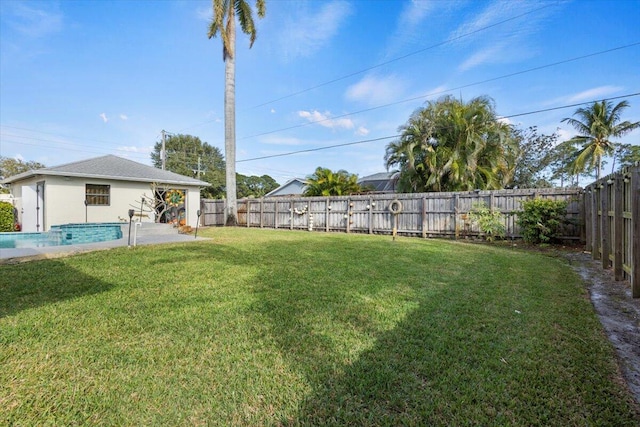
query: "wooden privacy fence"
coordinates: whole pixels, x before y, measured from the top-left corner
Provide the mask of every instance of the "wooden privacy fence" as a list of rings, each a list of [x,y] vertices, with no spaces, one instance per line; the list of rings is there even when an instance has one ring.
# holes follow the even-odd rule
[[[602,260],[602,267],[606,269],[612,266],[615,280],[629,279],[632,287],[632,294],[634,298],[640,298],[640,167],[636,166],[608,176],[593,183],[585,188],[584,200],[586,243],[586,249],[591,252],[593,260]]]
[[[411,236],[463,238],[481,235],[476,225],[469,220],[468,214],[476,203],[484,202],[488,206],[502,213],[507,238],[521,238],[517,220],[517,212],[521,210],[520,201],[537,197],[568,201],[567,217],[570,223],[564,230],[564,238],[569,239],[582,239],[582,193],[580,188],[539,189],[401,194],[381,194],[327,197],[281,197],[254,199],[243,199],[238,202],[238,221],[240,226],[296,230],[352,232],[375,234],[391,234],[396,226],[398,234]],[[224,225],[224,200],[207,200],[202,201],[202,225]]]

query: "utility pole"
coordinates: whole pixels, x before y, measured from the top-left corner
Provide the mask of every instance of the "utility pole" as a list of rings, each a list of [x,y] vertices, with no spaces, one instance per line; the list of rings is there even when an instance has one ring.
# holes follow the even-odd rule
[[[162,137],[162,145],[161,156],[162,166],[162,170],[165,170],[166,164],[166,147],[165,149],[166,134],[165,130],[163,130],[161,131]]]
[[[193,170],[197,177],[198,180],[199,178],[200,180],[201,172],[203,173],[207,170],[203,170],[201,167],[201,156],[198,156],[198,162],[197,169]]]

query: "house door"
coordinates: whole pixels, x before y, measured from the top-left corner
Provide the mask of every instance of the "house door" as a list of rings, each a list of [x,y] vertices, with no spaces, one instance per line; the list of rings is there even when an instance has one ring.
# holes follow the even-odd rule
[[[22,204],[21,208],[22,224],[22,231],[27,232],[35,232],[44,231],[45,227],[44,220],[44,181],[32,185],[26,186],[22,186]]]

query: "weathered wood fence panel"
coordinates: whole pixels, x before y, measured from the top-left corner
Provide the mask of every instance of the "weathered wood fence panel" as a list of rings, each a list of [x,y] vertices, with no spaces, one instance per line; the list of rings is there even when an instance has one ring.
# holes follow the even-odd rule
[[[521,201],[537,197],[569,201],[567,217],[573,223],[564,230],[565,239],[580,239],[583,215],[582,210],[583,205],[581,189],[576,188],[553,188],[551,189],[482,191],[464,192],[365,195],[333,197],[307,197],[244,199],[238,201],[238,221],[240,226],[298,230],[346,232],[377,234],[391,234],[395,223],[394,213],[389,210],[390,203],[397,199],[403,207],[397,214],[398,234],[412,236],[462,238],[480,236],[480,232],[467,216],[476,204],[482,202],[503,214],[508,238],[521,238],[517,220],[517,212],[521,210]],[[224,225],[224,200],[203,200],[202,225]]]
[[[601,260],[604,269],[612,267],[615,280],[629,279],[632,287],[632,294],[634,298],[640,298],[640,166],[625,169],[617,173],[609,175],[593,183],[585,188],[584,201],[584,209],[586,250],[591,251],[593,260]]]

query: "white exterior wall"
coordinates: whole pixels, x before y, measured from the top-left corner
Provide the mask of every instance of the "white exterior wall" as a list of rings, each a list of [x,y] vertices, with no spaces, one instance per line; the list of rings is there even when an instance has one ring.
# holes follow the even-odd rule
[[[36,231],[35,224],[29,224],[35,216],[31,211],[35,212],[36,206],[26,206],[22,191],[23,187],[35,186],[37,182],[45,181],[44,190],[43,224],[40,224],[39,231],[48,231],[52,225],[91,222],[129,222],[128,210],[133,208],[135,212],[134,221],[139,221],[140,201],[143,196],[149,198],[153,196],[150,183],[125,181],[91,179],[76,177],[50,176],[40,176],[14,183],[11,187],[19,217],[19,222],[23,224],[23,231]],[[110,185],[110,206],[87,206],[85,211],[85,184]],[[187,191],[185,204],[187,224],[195,226],[197,221],[197,211],[200,207],[199,187],[189,187]],[[143,211],[142,222],[155,222],[155,213]],[[186,186],[176,184],[176,188],[184,190]]]
[[[49,176],[46,180],[45,189],[45,202],[46,208],[45,213],[47,230],[53,225],[72,223],[81,223],[128,222],[128,210],[133,209],[139,214],[140,200],[144,194],[151,198],[151,189],[149,184],[145,183],[66,177]],[[85,207],[84,202],[86,194],[85,184],[110,185],[110,204],[106,206],[96,205],[90,205]],[[146,212],[149,217],[143,217],[141,222],[155,222],[154,213]],[[135,215],[134,220],[139,219]]]
[[[199,187],[192,187],[187,190],[185,206],[186,210],[186,224],[196,228],[198,218],[197,217],[197,212],[200,208],[200,192]]]

